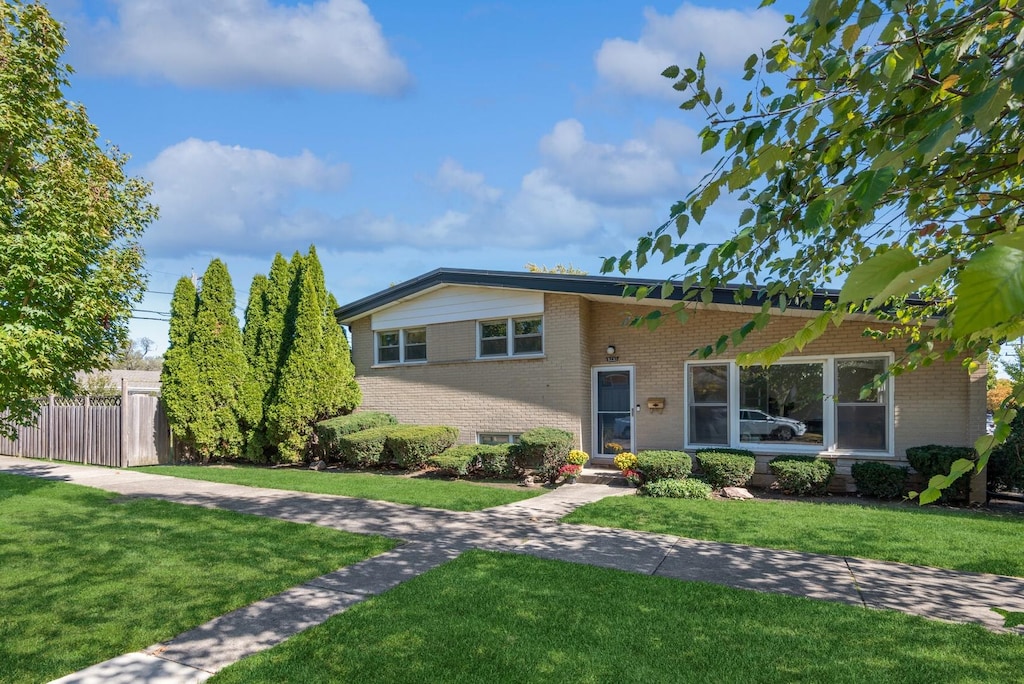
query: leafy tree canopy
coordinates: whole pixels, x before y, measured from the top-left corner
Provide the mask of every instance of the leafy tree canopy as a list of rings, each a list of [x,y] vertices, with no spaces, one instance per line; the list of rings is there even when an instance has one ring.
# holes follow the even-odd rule
[[[769,364],[807,344],[854,312],[873,312],[895,324],[893,332],[875,332],[909,340],[905,352],[892,368],[894,374],[942,359],[964,358],[969,366],[999,344],[1024,334],[1024,232],[1022,228],[1024,141],[1024,10],[1018,0],[918,1],[876,4],[870,0],[812,0],[801,18],[790,17],[786,35],[762,54],[749,56],[743,77],[753,85],[744,99],[728,104],[709,76],[703,54],[692,68],[669,67],[664,73],[685,96],[683,110],[699,108],[707,115],[701,146],[721,158],[689,195],[674,205],[668,222],[639,239],[636,249],[604,261],[603,272],[641,267],[653,256],[682,264],[678,279],[687,295],[674,309],[681,320],[696,302],[710,301],[712,287],[740,281],[737,300],[745,299],[763,282],[763,308],[740,328],[697,353],[705,356],[720,352],[767,324],[772,307],[800,306],[822,284],[844,280],[842,291],[829,308],[793,336],[738,358],[743,364]],[[742,203],[735,233],[719,245],[688,241],[688,230],[726,195]],[[983,465],[994,442],[1006,437],[1014,411],[1007,404],[999,413],[997,434],[977,442]],[[936,477],[920,500],[934,500],[947,481]],[[970,462],[958,462],[951,477],[967,472]],[[659,311],[646,321],[656,325]]]
[[[155,208],[146,201],[151,188],[141,179],[126,177],[123,170],[127,157],[115,148],[104,150],[97,143],[98,133],[82,107],[63,98],[71,70],[60,61],[66,45],[62,29],[42,5],[9,0],[0,7],[0,287],[0,434],[12,435],[15,425],[32,423],[37,407],[31,398],[53,392],[70,396],[75,390],[74,372],[98,369],[128,340],[127,320],[143,292],[142,254],[136,241],[155,216]]]

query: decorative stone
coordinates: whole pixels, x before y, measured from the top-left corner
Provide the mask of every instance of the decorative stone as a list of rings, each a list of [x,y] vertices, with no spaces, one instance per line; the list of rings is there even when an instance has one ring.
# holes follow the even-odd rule
[[[321,459],[317,459],[311,463],[309,467],[310,470],[321,471],[326,470],[327,466],[326,462]]]
[[[526,475],[519,481],[518,485],[522,487],[532,487],[536,486],[533,477]]]
[[[721,490],[721,495],[726,498],[735,499],[754,499],[753,495],[745,488],[739,487],[726,487]]]

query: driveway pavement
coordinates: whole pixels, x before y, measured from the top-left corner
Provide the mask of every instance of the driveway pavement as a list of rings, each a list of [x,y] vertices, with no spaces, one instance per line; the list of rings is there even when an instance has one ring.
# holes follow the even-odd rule
[[[993,631],[1005,631],[1002,619],[991,607],[1024,613],[1024,579],[962,572],[876,561],[694,540],[667,535],[557,523],[560,518],[580,505],[633,490],[585,483],[561,488],[535,498],[481,511],[463,513],[342,497],[257,488],[184,479],[138,472],[0,457],[0,471],[90,486],[120,494],[228,510],[403,540],[404,544],[391,551],[318,578],[215,619],[159,645],[107,661],[57,680],[70,683],[199,682],[237,660],[275,645],[366,598],[376,595],[451,559],[468,549],[504,551],[692,581],[703,581],[745,589],[808,597],[870,608],[894,610],[940,620],[978,623]]]

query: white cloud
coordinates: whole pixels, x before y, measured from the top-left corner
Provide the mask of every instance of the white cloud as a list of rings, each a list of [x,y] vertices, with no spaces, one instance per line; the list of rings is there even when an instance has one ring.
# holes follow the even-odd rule
[[[157,250],[162,256],[218,250],[244,254],[262,249],[293,245],[329,234],[329,219],[317,212],[291,206],[297,196],[304,192],[321,193],[339,190],[348,180],[349,170],[346,164],[329,165],[307,151],[292,157],[280,157],[269,152],[192,138],[167,148],[143,169],[142,175],[154,183],[153,200],[160,206],[161,218],[147,231],[145,242],[148,248]]]
[[[140,76],[160,76],[181,86],[264,86],[305,87],[323,90],[347,90],[389,95],[402,92],[411,82],[404,62],[392,52],[378,24],[362,0],[329,0],[289,6],[271,4],[269,0],[116,0],[117,23],[106,20],[85,28],[90,34],[80,42],[82,67],[102,72]]]
[[[442,163],[433,181],[433,185],[444,192],[458,192],[466,195],[475,200],[485,202],[493,202],[498,200],[502,194],[501,190],[486,185],[483,174],[465,170],[460,163],[453,159],[447,157]]]
[[[631,139],[617,145],[587,141],[583,124],[573,118],[557,122],[551,133],[543,137],[540,143],[540,150],[546,167],[556,179],[581,197],[605,204],[615,204],[650,200],[679,187],[681,177],[676,168],[676,160],[683,154],[694,151],[696,135],[684,125],[661,121],[649,131],[645,137]]]
[[[646,23],[637,41],[616,38],[605,40],[595,56],[595,65],[600,77],[614,88],[624,92],[678,99],[679,95],[660,73],[671,64],[686,68],[695,66],[699,52],[707,57],[709,68],[719,73],[740,68],[749,55],[769,46],[776,39],[782,37],[787,26],[781,14],[771,9],[746,10],[720,9],[683,3],[672,15],[663,15],[650,8],[644,9]]]

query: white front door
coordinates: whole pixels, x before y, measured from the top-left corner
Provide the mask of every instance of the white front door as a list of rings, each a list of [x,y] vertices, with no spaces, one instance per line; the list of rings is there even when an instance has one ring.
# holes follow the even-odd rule
[[[609,463],[618,452],[625,451],[635,452],[633,366],[601,366],[592,369],[593,440],[592,458],[598,462]]]

